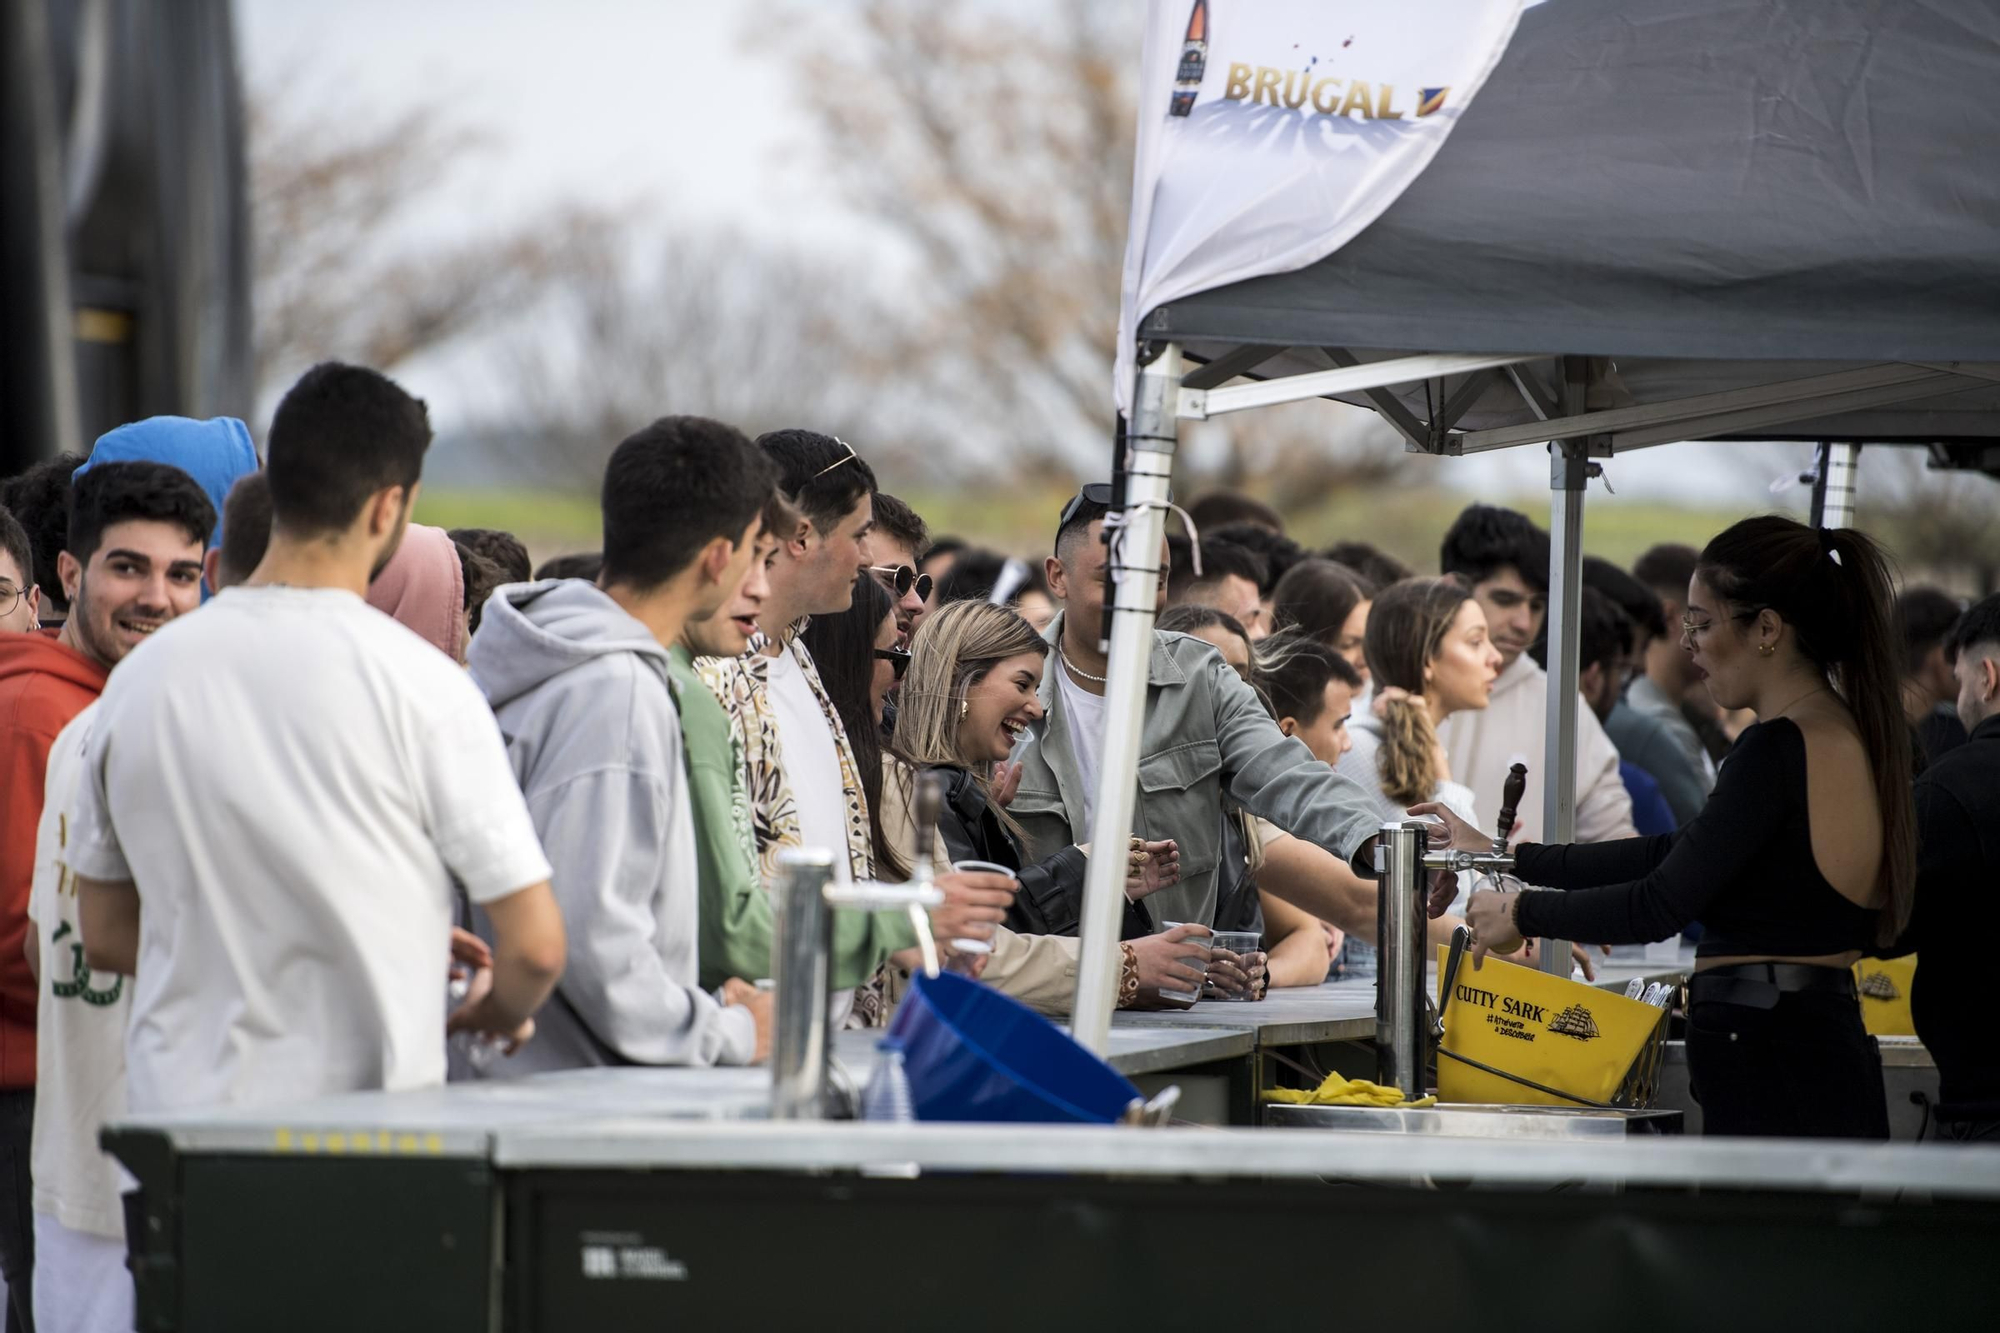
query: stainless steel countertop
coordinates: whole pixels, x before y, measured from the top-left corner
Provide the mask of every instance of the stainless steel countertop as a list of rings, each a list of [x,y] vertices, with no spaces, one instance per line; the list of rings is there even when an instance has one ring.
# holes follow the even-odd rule
[[[394,1093],[368,1092],[313,1099],[275,1107],[223,1108],[130,1118],[128,1126],[166,1129],[183,1151],[487,1157],[499,1130],[529,1126],[571,1127],[604,1117],[638,1121],[762,1120],[768,1113],[771,1077],[767,1068],[624,1068],[595,1068]],[[1109,1063],[1128,1077],[1165,1072],[1250,1055],[1254,1034],[1242,1028],[1183,1022],[1170,1026],[1114,1030]],[[844,1030],[834,1034],[834,1057],[859,1087],[872,1070],[880,1030]]]
[[[1579,1183],[1887,1196],[2000,1198],[2000,1148],[1767,1140],[1667,1138],[1601,1142],[1495,1142],[1489,1139],[1274,1129],[1128,1129],[1104,1127],[634,1122],[607,1120],[584,1127],[508,1129],[497,1134],[494,1161],[503,1168],[574,1168],[853,1171],[906,1166],[964,1173],[1056,1172],[1095,1176],[1319,1178],[1394,1183],[1469,1181],[1534,1189]]]
[[[1373,1040],[1376,1028],[1374,981],[1274,990],[1263,1002],[1201,1001],[1189,1009],[1178,1011],[1119,1011],[1113,1015],[1112,1032],[1137,1029],[1169,1029],[1200,1025],[1238,1029],[1251,1033],[1257,1047],[1266,1048],[1345,1040]]]

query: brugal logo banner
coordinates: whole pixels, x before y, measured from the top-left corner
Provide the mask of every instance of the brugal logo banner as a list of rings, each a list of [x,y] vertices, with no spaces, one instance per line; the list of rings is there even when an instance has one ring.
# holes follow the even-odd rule
[[[1338,249],[1379,216],[1426,167],[1499,61],[1521,16],[1520,0],[1151,0],[1144,42],[1132,209],[1123,276],[1115,390],[1120,408],[1130,408],[1135,331],[1144,315],[1172,300],[1249,278],[1306,267]]]

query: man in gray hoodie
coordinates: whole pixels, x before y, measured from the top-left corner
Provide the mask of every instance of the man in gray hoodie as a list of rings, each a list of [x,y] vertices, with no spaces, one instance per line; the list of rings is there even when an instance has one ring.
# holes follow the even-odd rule
[[[604,566],[597,582],[555,580],[502,587],[491,600],[469,650],[468,667],[498,717],[512,764],[547,856],[569,940],[565,979],[538,1018],[537,1041],[489,1070],[496,1076],[605,1064],[698,1065],[754,1063],[768,1054],[771,998],[735,977],[713,995],[698,987],[698,863],[677,703],[667,653],[687,622],[713,617],[734,595],[750,568],[762,512],[777,480],[771,462],[741,432],[713,420],[665,417],[623,441],[610,458],[603,485]]]

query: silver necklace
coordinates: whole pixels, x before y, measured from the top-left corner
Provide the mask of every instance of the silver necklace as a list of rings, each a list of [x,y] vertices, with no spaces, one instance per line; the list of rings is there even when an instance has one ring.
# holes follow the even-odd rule
[[[1058,648],[1058,654],[1062,665],[1077,676],[1084,680],[1102,684],[1107,683],[1107,677],[1084,672],[1069,660],[1059,643]]]

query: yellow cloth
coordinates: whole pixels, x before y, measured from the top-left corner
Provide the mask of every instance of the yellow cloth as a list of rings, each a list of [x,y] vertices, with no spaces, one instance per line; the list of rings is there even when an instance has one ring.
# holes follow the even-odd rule
[[[1398,1089],[1365,1080],[1349,1080],[1336,1073],[1330,1075],[1315,1089],[1268,1088],[1262,1092],[1263,1101],[1291,1104],[1367,1106],[1389,1108],[1399,1107],[1422,1108],[1436,1104],[1436,1097],[1428,1096],[1412,1101],[1404,1101]]]

